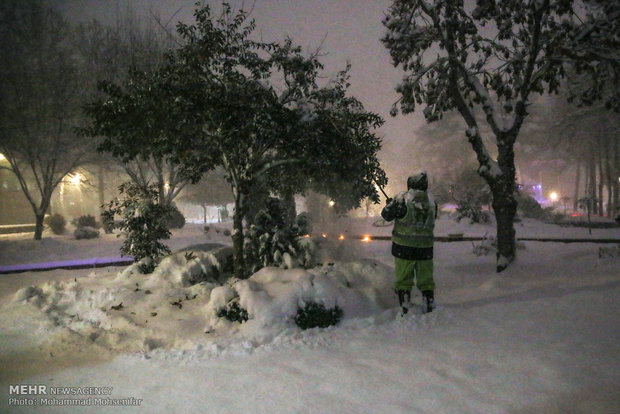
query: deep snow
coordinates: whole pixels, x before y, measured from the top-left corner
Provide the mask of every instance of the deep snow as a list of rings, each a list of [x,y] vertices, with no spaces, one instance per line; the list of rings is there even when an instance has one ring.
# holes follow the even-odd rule
[[[129,268],[41,272],[0,276],[0,378],[1,412],[8,410],[9,384],[42,384],[48,386],[113,386],[110,397],[143,399],[139,407],[10,407],[10,412],[53,412],[316,413],[616,413],[620,411],[620,257],[599,257],[600,245],[593,243],[558,243],[524,242],[516,263],[498,276],[494,271],[494,255],[474,256],[471,242],[436,243],[435,254],[438,310],[425,316],[417,312],[402,318],[397,315],[397,301],[391,290],[393,266],[387,241],[322,240],[325,265],[309,270],[264,269],[247,281],[221,286],[217,283],[183,286],[200,262],[216,265],[213,257],[197,252],[197,258],[171,257],[151,276],[138,275]],[[0,237],[0,263],[7,264],[114,254],[121,241],[110,235],[95,241],[73,240],[69,237],[49,237],[38,245],[22,236]],[[300,331],[291,320],[297,307],[310,300],[344,307],[345,317],[337,327]],[[519,237],[588,237],[587,229],[558,227],[527,220],[516,227]],[[252,318],[242,325],[214,317],[214,310],[236,292]],[[221,232],[207,240],[196,225],[174,233],[170,245],[174,249],[209,241],[227,243]],[[390,228],[371,227],[369,221],[346,221],[327,229],[330,240],[337,234],[389,234]],[[461,233],[478,236],[493,232],[493,226],[471,225],[439,219],[436,234]],[[619,229],[594,229],[592,237],[620,238]]]

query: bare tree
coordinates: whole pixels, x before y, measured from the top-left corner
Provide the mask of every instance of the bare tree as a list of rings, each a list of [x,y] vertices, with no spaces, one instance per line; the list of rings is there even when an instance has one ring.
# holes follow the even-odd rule
[[[93,152],[95,140],[78,137],[74,132],[80,113],[82,94],[80,78],[84,75],[74,48],[72,28],[59,13],[39,0],[9,0],[0,5],[0,93],[0,151],[9,162],[9,167],[4,167],[15,174],[26,197],[33,209],[36,225],[34,237],[38,241],[42,236],[44,216],[49,207],[52,193],[65,176],[87,160],[87,156]]]

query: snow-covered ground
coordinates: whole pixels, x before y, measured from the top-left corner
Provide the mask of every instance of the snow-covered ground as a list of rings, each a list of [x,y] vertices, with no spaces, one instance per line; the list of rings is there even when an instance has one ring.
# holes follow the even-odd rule
[[[343,220],[317,232],[325,232],[329,239],[322,239],[321,266],[308,270],[263,269],[248,281],[220,285],[217,281],[190,286],[186,281],[217,268],[219,255],[195,249],[191,257],[181,253],[165,260],[151,276],[140,275],[131,267],[33,272],[0,276],[0,412],[49,413],[93,412],[208,413],[620,413],[620,257],[599,257],[599,247],[612,248],[610,244],[525,242],[516,262],[502,274],[494,273],[494,255],[477,256],[472,253],[472,242],[435,243],[436,295],[439,307],[431,315],[415,312],[403,318],[397,315],[397,301],[391,287],[393,268],[389,241],[334,240],[336,235],[390,235],[390,227],[373,227],[370,221]],[[0,265],[117,255],[121,240],[110,234],[95,240],[73,240],[71,236],[49,236],[40,243],[21,235],[0,236]],[[620,229],[599,229],[565,228],[527,220],[516,225],[519,237],[620,238]],[[343,308],[344,319],[335,327],[302,331],[292,321],[298,307],[312,301]],[[105,387],[109,395],[72,395],[74,406],[8,406],[9,398],[56,401],[50,387]],[[222,232],[211,231],[209,240],[196,224],[175,232],[168,244],[174,249],[205,243],[230,244]],[[472,225],[439,219],[436,234],[463,233],[474,237],[494,233],[492,225]],[[235,294],[251,316],[243,325],[216,317],[216,310]],[[49,395],[10,395],[11,384],[45,385]],[[135,399],[120,401],[134,406],[99,405],[106,399]],[[91,406],[75,406],[90,400]]]

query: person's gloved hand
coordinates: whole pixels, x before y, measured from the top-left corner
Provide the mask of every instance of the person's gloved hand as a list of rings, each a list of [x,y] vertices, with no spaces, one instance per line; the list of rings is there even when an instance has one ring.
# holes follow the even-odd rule
[[[386,200],[386,205],[388,205],[392,203],[393,201],[393,199],[388,197]]]

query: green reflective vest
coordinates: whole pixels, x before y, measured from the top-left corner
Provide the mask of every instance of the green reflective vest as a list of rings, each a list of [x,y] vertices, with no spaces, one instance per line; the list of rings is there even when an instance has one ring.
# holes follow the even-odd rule
[[[402,219],[396,219],[392,234],[392,241],[400,245],[414,247],[433,247],[433,233],[435,222],[435,207],[428,195],[425,191],[415,190],[411,189],[405,193],[403,199],[407,208],[407,213]]]

